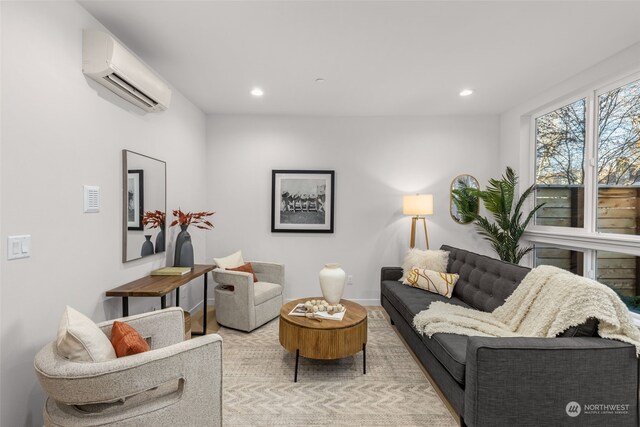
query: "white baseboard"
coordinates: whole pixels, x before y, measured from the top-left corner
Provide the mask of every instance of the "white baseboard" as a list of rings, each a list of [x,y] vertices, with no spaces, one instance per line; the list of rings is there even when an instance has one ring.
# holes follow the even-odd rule
[[[190,313],[194,313],[199,310],[201,310],[203,304],[203,300],[202,300],[197,303],[193,307],[188,310]],[[212,298],[207,298],[207,305],[208,307],[212,307],[214,303],[214,299]]]

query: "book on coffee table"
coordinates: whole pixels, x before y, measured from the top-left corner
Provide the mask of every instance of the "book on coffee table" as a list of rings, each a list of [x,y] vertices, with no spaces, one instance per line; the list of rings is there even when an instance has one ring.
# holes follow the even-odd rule
[[[344,310],[338,313],[329,314],[328,312],[323,312],[319,311],[315,312],[315,318],[320,319],[337,320],[339,321],[343,319],[346,311],[346,307]],[[304,304],[297,304],[291,311],[288,315],[294,316],[298,316],[305,317],[307,313],[306,308]]]

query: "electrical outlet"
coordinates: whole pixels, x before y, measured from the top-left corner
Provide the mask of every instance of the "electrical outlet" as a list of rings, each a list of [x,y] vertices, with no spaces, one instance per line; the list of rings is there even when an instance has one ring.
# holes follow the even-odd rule
[[[353,277],[352,275],[348,275],[347,278],[347,285],[353,285]]]

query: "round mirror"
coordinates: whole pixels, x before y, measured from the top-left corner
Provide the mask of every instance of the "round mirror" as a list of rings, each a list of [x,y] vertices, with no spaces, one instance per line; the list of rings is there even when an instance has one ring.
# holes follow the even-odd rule
[[[479,199],[478,197],[479,183],[477,179],[471,175],[463,174],[455,177],[452,182],[450,188],[450,213],[453,220],[461,224],[466,224],[473,221],[473,214],[478,214],[479,210]]]

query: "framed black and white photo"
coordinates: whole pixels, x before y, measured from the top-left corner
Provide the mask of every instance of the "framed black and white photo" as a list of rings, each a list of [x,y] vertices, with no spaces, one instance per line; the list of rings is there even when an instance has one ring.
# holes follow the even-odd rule
[[[128,170],[127,181],[127,222],[128,230],[143,230],[143,226],[142,221],[144,209],[143,204],[143,181],[143,170],[139,169],[134,170]]]
[[[334,233],[334,206],[335,172],[324,170],[272,170],[272,187],[271,232]]]

